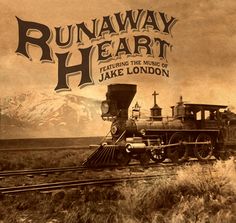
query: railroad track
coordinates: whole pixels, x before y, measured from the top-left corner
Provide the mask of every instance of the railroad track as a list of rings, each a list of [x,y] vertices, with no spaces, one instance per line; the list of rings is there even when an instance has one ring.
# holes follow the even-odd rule
[[[132,168],[140,167],[145,168],[173,168],[177,166],[180,167],[186,165],[191,165],[197,162],[196,160],[192,160],[182,164],[178,164],[170,162],[160,163],[161,164],[151,163],[149,165],[145,167],[142,166],[138,163],[134,163],[127,166],[121,166],[113,165],[102,167],[101,167],[94,169],[83,166],[66,167],[56,168],[46,168],[40,169],[22,170],[4,171],[0,171],[0,177],[4,178],[5,177],[17,176],[30,175],[44,175],[57,173],[72,172],[81,172],[81,173],[87,170],[88,171],[102,171],[108,169],[130,169],[132,172]],[[207,162],[207,164],[212,163],[216,160],[212,160]]]
[[[26,192],[39,191],[51,191],[61,189],[76,188],[80,186],[90,186],[101,185],[114,184],[144,180],[154,180],[159,179],[163,177],[172,177],[176,176],[176,173],[171,173],[173,174],[168,173],[170,174],[160,174],[141,176],[133,176],[121,177],[113,178],[93,179],[88,179],[80,180],[68,181],[49,183],[40,184],[32,185],[18,186],[12,187],[0,188],[0,193],[3,194],[13,194]]]
[[[115,184],[127,182],[131,182],[143,180],[147,181],[148,180],[152,180],[164,178],[172,178],[176,176],[177,175],[177,171],[173,171],[173,167],[177,167],[175,166],[181,167],[180,165],[171,163],[167,163],[169,164],[160,164],[158,165],[154,164],[148,167],[163,167],[168,169],[171,168],[171,171],[162,171],[157,174],[149,175],[140,175],[142,174],[132,176],[132,175],[127,176],[123,177],[119,177],[96,179],[89,179],[75,180],[58,182],[50,183],[46,183],[31,185],[15,186],[0,188],[0,194],[13,194],[34,191],[50,191],[62,189],[76,188],[82,186],[92,186],[108,184]],[[50,171],[57,171],[63,169],[68,171],[76,169],[84,169],[88,170],[88,168],[79,166],[78,167],[68,168],[51,168]],[[135,163],[125,167],[119,167],[119,169],[128,168],[136,168],[134,167],[139,166],[141,165]],[[25,174],[29,174],[29,170],[24,170]],[[191,165],[196,162],[191,162],[186,164],[190,165]],[[45,169],[41,169],[38,171],[44,171],[45,173]],[[204,163],[207,164],[212,164],[212,162],[210,163]],[[110,168],[112,167],[108,167],[106,168]],[[104,170],[104,167],[103,169],[100,170]],[[11,171],[6,171],[9,172]]]

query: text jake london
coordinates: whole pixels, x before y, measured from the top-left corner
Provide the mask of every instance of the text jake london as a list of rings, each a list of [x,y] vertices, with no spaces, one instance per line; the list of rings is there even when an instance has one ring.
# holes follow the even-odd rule
[[[121,76],[125,75],[123,74],[126,73],[127,75],[136,74],[152,74],[159,75],[167,77],[169,77],[169,70],[162,69],[157,67],[156,68],[152,67],[144,66],[137,66],[133,67],[121,68],[118,69],[107,71],[103,73],[99,74],[101,75],[99,81],[100,82],[113,78]]]

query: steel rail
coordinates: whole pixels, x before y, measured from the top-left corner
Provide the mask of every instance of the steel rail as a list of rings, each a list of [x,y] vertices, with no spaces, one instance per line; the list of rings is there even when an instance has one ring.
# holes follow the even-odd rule
[[[121,167],[117,165],[110,165],[102,167],[97,168],[93,168],[82,166],[69,167],[53,168],[34,169],[28,169],[8,171],[0,171],[0,177],[21,176],[22,175],[35,175],[55,173],[62,172],[67,172],[74,171],[76,172],[88,170],[92,170],[96,171],[99,170],[103,170],[112,168],[123,169],[127,168],[132,167],[140,166],[140,164],[136,163],[135,164],[131,164],[127,166],[123,166]],[[150,165],[150,167],[153,166],[162,166],[160,165]],[[167,166],[169,164],[165,164],[167,168]],[[174,164],[170,166],[175,166],[175,164]]]
[[[175,173],[171,173],[173,174],[160,174],[141,176],[133,176],[114,178],[93,179],[76,180],[72,181],[57,182],[53,183],[48,183],[32,185],[20,186],[12,187],[0,188],[0,193],[3,194],[10,194],[26,192],[35,191],[45,191],[61,189],[68,188],[73,188],[81,186],[90,186],[95,185],[112,184],[128,182],[144,180],[153,180],[158,179],[158,177],[174,176],[178,175]]]
[[[0,177],[13,176],[22,175],[39,174],[43,174],[59,172],[76,171],[82,171],[88,168],[81,166],[76,166],[74,167],[70,167],[52,168],[34,169],[19,170],[7,171],[0,171]]]

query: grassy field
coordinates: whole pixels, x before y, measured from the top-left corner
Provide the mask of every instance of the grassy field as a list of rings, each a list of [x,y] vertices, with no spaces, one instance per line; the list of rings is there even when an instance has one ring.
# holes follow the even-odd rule
[[[55,151],[38,151],[28,152],[30,151],[24,152],[25,151],[19,152],[1,152],[0,155],[0,171],[3,170],[32,169],[43,168],[57,167],[72,166],[81,165],[82,162],[91,154],[93,150],[88,148],[88,149],[77,150]]]
[[[0,152],[13,150],[20,151],[18,150],[33,151],[38,151],[43,149],[45,150],[52,149],[50,150],[57,149],[63,149],[74,148],[76,148],[74,149],[86,147],[85,148],[89,147],[89,145],[94,144],[99,144],[103,138],[103,137],[77,137],[72,138],[37,138],[7,139],[0,139]]]
[[[225,162],[217,162],[210,170],[198,164],[184,167],[178,171],[178,177],[174,180],[157,180],[151,183],[140,182],[133,185],[129,184],[110,187],[93,187],[63,191],[59,191],[52,194],[28,193],[12,196],[2,196],[0,202],[0,223],[7,223],[25,222],[40,223],[118,223],[196,223],[223,223],[231,223],[236,222],[236,179],[235,164],[232,159]]]

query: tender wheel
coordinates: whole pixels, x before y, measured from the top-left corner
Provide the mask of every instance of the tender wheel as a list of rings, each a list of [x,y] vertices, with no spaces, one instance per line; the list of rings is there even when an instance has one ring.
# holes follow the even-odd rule
[[[227,150],[224,144],[224,138],[222,133],[221,132],[219,139],[217,141],[219,142],[214,144],[214,148],[213,155],[214,155],[216,159],[221,160],[225,160],[229,159],[230,155],[229,150]]]
[[[166,150],[162,149],[157,150],[156,148],[154,151],[154,149],[150,151],[150,156],[153,161],[157,163],[159,163],[163,162],[166,158]]]
[[[124,166],[128,165],[131,159],[131,157],[127,152],[123,151],[117,151],[116,158],[116,162],[117,162],[119,166]]]
[[[206,144],[196,144],[195,143],[194,154],[198,159],[199,160],[204,161],[209,160],[213,153],[213,142],[211,136],[207,135],[209,134],[201,133],[201,135],[200,133],[196,139],[196,142],[198,143],[202,142]]]
[[[215,159],[222,160],[228,160],[230,157],[230,153],[227,151],[219,151],[213,155],[217,158]]]
[[[188,158],[188,150],[187,146],[183,144],[184,141],[188,141],[186,140],[186,136],[183,133],[177,132],[170,137],[169,144],[177,144],[179,145],[169,147],[167,150],[167,154],[168,158],[169,158],[174,162],[180,163],[186,161]]]
[[[140,153],[139,161],[140,159],[140,164],[143,166],[147,166],[149,164],[150,158],[150,153],[146,151],[147,152],[145,152],[141,154]]]

